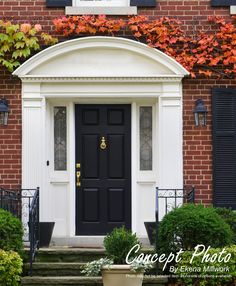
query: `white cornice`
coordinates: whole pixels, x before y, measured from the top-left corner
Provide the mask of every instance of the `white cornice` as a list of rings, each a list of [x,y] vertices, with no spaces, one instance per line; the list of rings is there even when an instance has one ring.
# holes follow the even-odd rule
[[[155,82],[179,82],[182,80],[183,76],[175,75],[171,75],[143,76],[132,76],[124,77],[126,76],[109,77],[105,76],[93,77],[87,77],[69,76],[65,77],[51,76],[35,76],[32,75],[28,76],[22,76],[20,77],[23,83],[24,82],[58,82],[68,83],[73,82],[77,83],[100,82],[105,82],[103,83],[112,82],[116,82],[120,83],[129,82],[141,82],[143,83],[148,82],[146,83]]]
[[[92,37],[87,37],[66,41],[50,47],[38,53],[29,59],[14,71],[13,75],[20,76],[18,77],[26,76],[32,74],[36,74],[32,72],[40,66],[42,68],[46,64],[54,59],[56,60],[60,59],[64,59],[67,63],[67,55],[71,53],[75,52],[79,54],[81,51],[85,51],[94,50],[96,55],[96,50],[100,49],[104,50],[104,57],[106,58],[108,50],[126,51],[127,55],[139,55],[139,57],[150,61],[150,63],[154,63],[162,65],[168,70],[170,70],[172,74],[180,76],[185,76],[189,74],[189,72],[175,60],[162,52],[156,49],[150,47],[142,43],[135,41],[123,38],[115,37],[107,37],[96,36]],[[92,66],[91,69],[97,68]],[[87,74],[88,77],[92,74]],[[112,65],[112,59],[111,61],[111,67]],[[86,55],[83,56],[86,58]]]

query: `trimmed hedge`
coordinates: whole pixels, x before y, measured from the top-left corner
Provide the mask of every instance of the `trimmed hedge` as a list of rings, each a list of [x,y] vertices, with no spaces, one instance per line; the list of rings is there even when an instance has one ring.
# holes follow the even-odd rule
[[[233,234],[230,227],[216,212],[214,208],[201,205],[186,204],[168,213],[159,224],[157,245],[156,249],[158,253],[163,253],[168,254],[172,252],[175,253],[181,249],[186,250],[193,250],[196,245],[201,244],[208,246],[214,247],[214,248],[226,246],[232,244]]]
[[[236,245],[232,245],[234,246],[224,248],[226,252],[231,254],[231,259],[227,262],[218,262],[217,260],[214,262],[202,262],[203,254],[194,258],[191,265],[190,261],[192,257],[193,251],[187,251],[181,256],[182,258],[180,262],[176,266],[177,272],[176,270],[175,275],[180,275],[179,281],[181,286],[214,286],[218,285],[225,286],[234,286],[236,282]],[[219,254],[223,249],[217,249],[211,248],[207,254],[211,255],[212,258],[214,254],[220,255]],[[225,257],[225,255],[221,257]]]
[[[20,285],[20,281],[21,277],[23,263],[21,257],[16,252],[10,251],[5,251],[0,249],[0,286],[16,286]]]
[[[23,229],[21,221],[17,218],[13,216],[10,212],[0,209],[0,249],[6,250],[7,251],[12,250],[17,252],[20,254],[24,253],[23,252]]]
[[[221,208],[215,208],[216,212],[220,215],[225,222],[228,223],[231,228],[231,229],[233,232],[233,244],[236,244],[236,211],[231,210],[233,209]]]

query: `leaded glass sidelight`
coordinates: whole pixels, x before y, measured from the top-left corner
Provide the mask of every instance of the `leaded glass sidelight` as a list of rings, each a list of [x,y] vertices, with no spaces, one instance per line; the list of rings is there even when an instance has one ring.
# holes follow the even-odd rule
[[[61,107],[54,107],[54,169],[60,171],[66,170],[67,168],[67,132],[66,107],[59,106]]]
[[[140,170],[147,171],[153,170],[152,169],[152,107],[150,106],[142,106],[144,107],[140,107]]]

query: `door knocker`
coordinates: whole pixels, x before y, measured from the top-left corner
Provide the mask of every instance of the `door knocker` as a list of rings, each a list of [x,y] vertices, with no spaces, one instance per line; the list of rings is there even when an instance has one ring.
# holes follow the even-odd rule
[[[101,140],[100,147],[103,151],[104,150],[108,147],[107,146],[105,137],[102,137]]]

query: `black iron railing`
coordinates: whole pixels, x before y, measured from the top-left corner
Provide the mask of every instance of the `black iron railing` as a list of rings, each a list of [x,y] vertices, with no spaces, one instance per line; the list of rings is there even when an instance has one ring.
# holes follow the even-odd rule
[[[33,262],[35,258],[37,249],[39,248],[39,188],[37,188],[35,192],[34,196],[30,205],[29,212],[29,231],[30,251],[30,269],[29,274],[32,275],[32,270]]]
[[[156,201],[155,218],[155,222],[153,221],[148,222],[144,222],[147,232],[149,240],[151,244],[154,244],[157,239],[158,235],[158,233],[159,223],[166,214],[173,209],[180,206],[184,203],[195,203],[195,189],[196,188],[192,187],[191,188],[175,189],[164,189],[156,188]]]
[[[23,224],[24,232],[24,236],[23,238],[24,242],[29,243],[30,253],[29,252],[30,258],[30,274],[32,274],[32,265],[35,258],[36,252],[39,246],[39,188],[35,189],[8,190],[0,187],[0,207],[10,212],[21,220]]]
[[[17,190],[8,190],[1,188],[0,189],[0,208],[1,208],[10,212],[19,218],[21,218],[21,191]]]
[[[175,208],[180,206],[184,203],[195,203],[195,188],[193,185],[191,188],[175,189],[161,189],[157,187],[156,190],[156,222],[159,222],[162,218],[165,215],[170,211]]]
[[[155,230],[156,234],[156,238],[157,240],[158,233],[158,229],[159,223],[166,214],[175,208],[179,207],[180,206],[184,203],[195,203],[195,188],[193,185],[191,188],[175,189],[162,189],[157,187],[156,190],[156,208],[155,212],[156,224]]]

